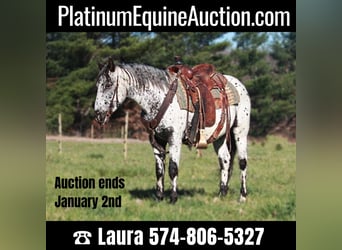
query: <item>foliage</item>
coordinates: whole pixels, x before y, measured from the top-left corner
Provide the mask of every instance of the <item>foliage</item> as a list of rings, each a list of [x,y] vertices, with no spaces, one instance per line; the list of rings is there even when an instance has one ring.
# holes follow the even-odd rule
[[[87,39],[85,33],[65,33],[64,35],[56,36],[59,38],[56,40],[52,40],[47,42],[47,67],[46,69],[48,77],[57,77],[64,76],[77,69],[83,67],[88,64],[95,49],[95,47],[92,40]]]
[[[295,116],[295,103],[296,88],[295,84],[296,54],[296,33],[240,33],[230,34],[218,32],[162,32],[158,33],[142,32],[90,32],[88,33],[48,33],[46,37],[47,56],[46,61],[47,86],[46,95],[46,126],[49,133],[57,133],[57,117],[59,112],[63,112],[63,127],[64,133],[75,134],[73,133],[85,134],[89,129],[93,114],[93,104],[95,96],[95,82],[98,70],[97,63],[102,61],[109,56],[113,56],[118,62],[132,62],[152,65],[159,68],[165,68],[174,62],[174,55],[181,55],[185,64],[193,66],[200,63],[213,63],[219,72],[237,76],[246,86],[250,94],[252,102],[251,135],[258,136],[265,136],[278,124]],[[113,120],[120,117],[114,115]]]
[[[57,120],[55,118],[58,113],[63,113],[63,128],[70,128],[82,131],[82,126],[87,126],[91,121],[91,116],[93,111],[92,107],[94,102],[93,97],[96,92],[95,85],[95,81],[97,73],[97,66],[92,63],[86,67],[75,70],[66,76],[59,79],[55,85],[47,88],[46,113],[47,123],[51,132],[56,132],[58,128]]]
[[[275,41],[272,45],[272,50],[271,54],[277,61],[277,68],[278,72],[282,73],[287,72],[293,72],[295,69],[296,65],[295,61],[296,57],[296,33],[281,33],[280,35],[276,36],[275,37]]]

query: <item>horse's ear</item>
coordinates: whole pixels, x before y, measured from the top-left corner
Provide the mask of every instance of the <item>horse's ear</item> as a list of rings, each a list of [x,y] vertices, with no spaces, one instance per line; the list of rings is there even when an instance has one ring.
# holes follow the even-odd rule
[[[104,64],[98,62],[98,67],[100,71],[104,66]]]
[[[115,65],[112,57],[109,57],[108,62],[108,69],[112,72],[114,72],[115,68]]]

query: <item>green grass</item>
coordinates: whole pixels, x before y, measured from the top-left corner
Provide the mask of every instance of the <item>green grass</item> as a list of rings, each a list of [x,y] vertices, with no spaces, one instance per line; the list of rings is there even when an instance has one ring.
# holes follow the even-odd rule
[[[53,220],[214,220],[296,220],[296,189],[295,185],[296,165],[296,144],[287,142],[284,138],[270,136],[263,142],[249,142],[248,178],[247,182],[249,194],[246,203],[238,203],[240,184],[239,178],[240,172],[236,159],[228,195],[223,198],[218,196],[219,175],[217,158],[211,145],[204,151],[202,158],[197,158],[195,150],[190,151],[185,147],[183,148],[178,181],[179,198],[175,205],[170,204],[168,196],[161,202],[156,201],[154,194],[155,184],[155,168],[154,158],[150,146],[144,143],[128,144],[128,161],[123,161],[123,144],[105,144],[86,142],[63,142],[63,153],[59,155],[57,141],[46,141],[46,220]],[[125,179],[125,189],[101,189],[97,187],[93,189],[54,189],[56,176],[71,178],[78,176],[85,178],[93,178],[97,181],[100,177],[111,178],[120,177]],[[103,195],[114,196],[122,195],[122,206],[118,208],[104,208],[100,207],[96,209],[86,208],[56,208],[54,203],[59,195],[66,196],[90,196],[99,197],[99,204]],[[169,194],[170,183],[167,170],[165,177],[166,196]]]

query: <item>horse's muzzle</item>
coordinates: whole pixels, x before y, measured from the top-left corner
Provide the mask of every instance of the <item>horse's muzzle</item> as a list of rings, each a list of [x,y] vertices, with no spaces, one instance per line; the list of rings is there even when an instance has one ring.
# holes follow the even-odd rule
[[[108,120],[109,117],[108,116],[106,113],[98,112],[100,111],[95,111],[95,121],[99,123],[101,126],[105,124]]]

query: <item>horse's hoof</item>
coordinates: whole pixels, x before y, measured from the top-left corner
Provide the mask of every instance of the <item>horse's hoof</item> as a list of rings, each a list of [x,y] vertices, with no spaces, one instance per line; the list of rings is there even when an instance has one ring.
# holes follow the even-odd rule
[[[242,203],[246,202],[247,198],[247,191],[241,187],[240,192],[240,201],[239,199],[240,203]]]
[[[164,193],[159,190],[156,191],[156,196],[158,200],[158,201],[162,201],[164,197]]]
[[[172,191],[170,197],[170,203],[175,204],[177,202],[178,198],[178,196],[176,192]]]
[[[242,195],[241,194],[239,201],[241,203],[245,203],[247,201],[247,197]]]
[[[226,196],[228,192],[228,186],[224,185],[222,185],[220,186],[219,195],[222,196]]]

